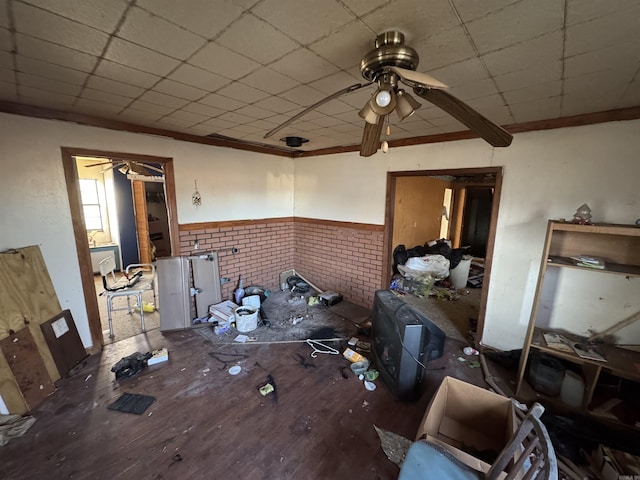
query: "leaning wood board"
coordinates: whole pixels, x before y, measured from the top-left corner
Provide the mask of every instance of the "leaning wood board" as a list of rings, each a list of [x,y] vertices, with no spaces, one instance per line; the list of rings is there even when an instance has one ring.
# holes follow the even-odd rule
[[[0,253],[0,340],[9,337],[10,333],[28,328],[47,371],[51,382],[58,380],[60,376],[45,339],[40,329],[40,325],[58,314],[61,309],[39,246],[30,246]],[[0,355],[0,393],[11,413],[22,414],[28,410],[5,356]]]
[[[18,385],[28,411],[32,410],[37,406],[49,395],[55,391],[54,385],[40,356],[30,329],[25,328],[0,341],[0,346],[9,366]]]

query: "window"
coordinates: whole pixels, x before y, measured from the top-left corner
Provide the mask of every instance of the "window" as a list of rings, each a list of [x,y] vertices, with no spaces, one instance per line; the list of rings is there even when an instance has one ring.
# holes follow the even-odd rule
[[[85,223],[85,227],[87,231],[103,231],[103,224],[101,212],[101,207],[99,201],[97,180],[93,179],[79,179],[81,197]]]

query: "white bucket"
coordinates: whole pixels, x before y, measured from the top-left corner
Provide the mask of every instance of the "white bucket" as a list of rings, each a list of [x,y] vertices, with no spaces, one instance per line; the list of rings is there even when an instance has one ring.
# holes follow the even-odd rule
[[[469,275],[471,261],[472,257],[468,255],[464,255],[456,267],[450,270],[450,277],[449,279],[452,285],[456,290],[465,288],[467,284]]]
[[[260,295],[250,295],[242,298],[242,305],[245,306],[251,306],[259,309],[261,304],[260,297]]]
[[[584,393],[585,387],[583,378],[578,374],[570,370],[566,370],[561,387],[561,400],[566,404],[575,407],[581,407],[583,402]]]
[[[234,313],[236,325],[236,329],[240,332],[244,333],[254,331],[257,327],[258,308],[252,306],[243,306],[235,309]]]

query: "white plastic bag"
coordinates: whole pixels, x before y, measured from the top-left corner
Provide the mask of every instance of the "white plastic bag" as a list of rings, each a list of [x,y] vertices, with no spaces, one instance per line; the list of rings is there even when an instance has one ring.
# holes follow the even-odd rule
[[[443,279],[449,276],[450,261],[441,255],[436,254],[432,255],[427,255],[423,257],[410,257],[404,265],[398,265],[398,269],[405,277],[417,279],[426,275],[429,275],[436,279]]]

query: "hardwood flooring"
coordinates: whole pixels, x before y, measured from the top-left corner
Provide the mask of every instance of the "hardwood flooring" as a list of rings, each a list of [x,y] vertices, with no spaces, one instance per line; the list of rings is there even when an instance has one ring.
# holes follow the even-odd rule
[[[480,368],[471,369],[457,360],[462,344],[447,339],[445,356],[429,364],[422,397],[414,402],[396,402],[379,379],[376,391],[368,392],[350,370],[348,361],[341,356],[321,355],[311,359],[311,349],[307,344],[233,345],[214,345],[193,331],[165,333],[156,330],[105,346],[103,352],[88,358],[85,366],[74,375],[58,382],[56,391],[31,413],[37,420],[28,432],[0,449],[0,479],[246,479],[397,479],[398,467],[387,459],[381,449],[373,424],[412,439],[429,400],[445,373],[485,387]],[[145,352],[162,346],[169,347],[169,361],[149,367],[134,377],[117,382],[110,369],[119,359],[136,351]],[[141,416],[110,410],[106,407],[125,392],[152,395],[157,399]],[[263,397],[257,389],[270,381],[276,387],[275,392]],[[239,375],[231,376],[227,369],[236,364],[243,368]]]

